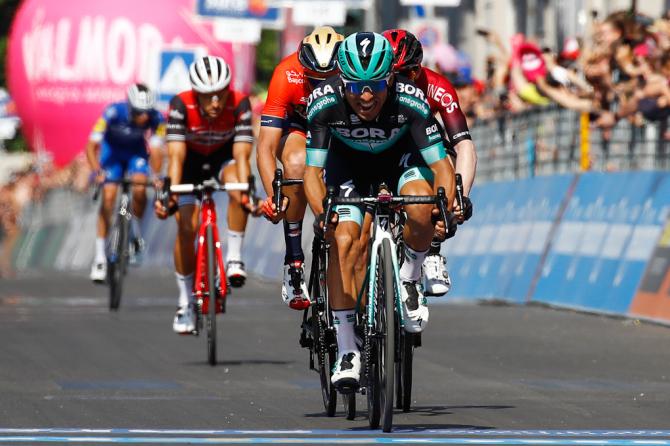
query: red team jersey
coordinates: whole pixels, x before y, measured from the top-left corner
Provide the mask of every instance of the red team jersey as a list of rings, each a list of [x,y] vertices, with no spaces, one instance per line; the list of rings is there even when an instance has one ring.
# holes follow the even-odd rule
[[[188,149],[206,156],[235,142],[253,142],[253,137],[251,123],[251,109],[249,100],[247,96],[234,90],[230,90],[223,110],[217,118],[210,119],[200,113],[199,106],[196,93],[192,90],[187,90],[175,96],[171,101],[168,115],[167,136],[167,141],[185,141]]]
[[[303,132],[306,127],[306,100],[310,92],[309,85],[304,73],[304,69],[298,60],[297,51],[282,60],[275,69],[269,85],[268,94],[261,118],[261,126],[279,128],[289,131],[298,131]]]
[[[457,93],[454,88],[448,80],[434,71],[423,66],[420,73],[415,80],[416,85],[424,92],[429,104],[430,108],[432,114],[439,113],[444,125],[446,134],[452,147],[462,140],[471,139],[465,116],[459,106]]]

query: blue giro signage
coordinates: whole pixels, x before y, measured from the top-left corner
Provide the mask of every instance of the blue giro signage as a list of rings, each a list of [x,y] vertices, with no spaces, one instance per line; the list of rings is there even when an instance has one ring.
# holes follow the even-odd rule
[[[266,22],[274,22],[280,20],[280,8],[272,7],[267,7],[267,2],[259,0],[197,0],[196,7],[196,13],[201,16],[212,17],[246,19],[254,19]]]

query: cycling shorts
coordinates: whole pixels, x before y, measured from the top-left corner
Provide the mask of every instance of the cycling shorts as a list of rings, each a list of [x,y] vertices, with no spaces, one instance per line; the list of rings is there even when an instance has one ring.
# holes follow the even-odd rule
[[[123,179],[125,174],[131,175],[138,174],[149,175],[148,154],[134,151],[116,150],[112,150],[109,145],[103,142],[101,148],[100,163],[105,175],[106,181],[119,181]]]
[[[208,155],[204,155],[192,150],[187,150],[187,154],[182,169],[182,184],[198,184],[213,177],[220,181],[223,169],[229,164],[234,161],[232,152],[233,142],[231,141],[220,149]],[[193,195],[180,195],[178,202],[179,206],[198,204],[197,198]]]
[[[355,150],[347,146],[338,139],[332,138],[329,150],[324,173],[326,185],[338,188],[339,196],[348,197],[370,196],[377,194],[379,185],[383,183],[389,186],[394,194],[399,194],[403,186],[409,182],[419,180],[432,182],[433,178],[432,170],[427,165],[418,149],[406,150],[414,146],[411,137],[403,137],[397,144],[382,153],[374,154]],[[336,207],[340,222],[351,221],[361,225],[363,220],[364,213],[370,210],[361,205],[344,205]]]

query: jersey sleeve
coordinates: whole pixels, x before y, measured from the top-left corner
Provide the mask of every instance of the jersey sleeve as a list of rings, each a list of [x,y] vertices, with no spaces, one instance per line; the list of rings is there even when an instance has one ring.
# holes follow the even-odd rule
[[[94,142],[99,143],[103,140],[105,132],[107,128],[108,123],[114,120],[117,116],[117,112],[114,105],[108,105],[103,112],[102,116],[97,120],[94,126],[90,135],[89,139]]]
[[[252,131],[251,118],[252,114],[250,101],[248,97],[244,97],[236,108],[235,113],[236,117],[234,130],[235,130],[234,142],[242,142],[253,143],[254,140]]]
[[[438,110],[441,118],[444,125],[446,134],[452,146],[463,140],[471,140],[471,136],[469,130],[466,119],[460,106],[457,94],[450,82],[441,82],[440,87],[444,89],[444,93],[435,98],[438,104]],[[441,93],[439,88],[436,92]]]
[[[283,128],[284,123],[288,116],[290,103],[290,88],[284,70],[283,64],[279,64],[274,71],[269,85],[267,98],[263,109],[260,124],[263,127]]]
[[[167,129],[167,136],[166,138],[168,142],[173,141],[185,141],[186,137],[186,107],[182,99],[177,95],[172,98],[169,107]]]
[[[307,124],[308,130],[306,142],[306,165],[321,168],[325,167],[326,160],[331,136],[330,130],[326,123],[332,105],[336,104],[338,99],[333,95],[327,95],[314,100],[310,96],[307,112]]]
[[[426,164],[430,165],[447,157],[446,150],[442,140],[442,135],[440,131],[440,127],[436,119],[431,115],[423,115],[415,112],[414,118],[410,125],[410,130],[412,137]]]

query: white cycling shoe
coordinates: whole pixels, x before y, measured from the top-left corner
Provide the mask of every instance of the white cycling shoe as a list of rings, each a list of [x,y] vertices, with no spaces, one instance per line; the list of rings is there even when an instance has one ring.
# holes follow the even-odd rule
[[[331,383],[336,387],[340,389],[347,388],[354,388],[358,386],[360,378],[361,366],[361,356],[359,351],[350,351],[340,353],[334,367],[333,373],[331,377]]]
[[[418,333],[423,331],[428,324],[429,312],[427,305],[427,300],[423,294],[418,281],[412,282],[403,282],[401,289],[401,296],[403,303],[403,318],[405,331],[409,333]]]
[[[451,285],[451,281],[446,266],[446,259],[439,254],[432,254],[425,257],[422,267],[424,292],[426,296],[442,296],[449,292]]]
[[[282,291],[282,300],[291,308],[297,310],[304,310],[310,306],[310,300],[304,277],[304,265],[302,261],[294,261],[287,265],[284,265]]]
[[[180,334],[192,334],[195,330],[195,316],[190,306],[186,307],[180,307],[178,308],[173,321],[173,332]]]
[[[232,260],[227,263],[226,268],[226,274],[231,286],[236,288],[238,287],[242,287],[245,283],[247,276],[244,263],[240,261]]]
[[[107,281],[107,261],[101,262],[95,262],[92,266],[90,274],[90,278],[94,283],[103,284]]]

